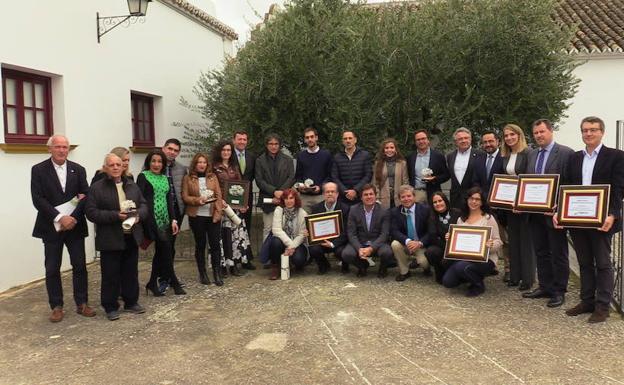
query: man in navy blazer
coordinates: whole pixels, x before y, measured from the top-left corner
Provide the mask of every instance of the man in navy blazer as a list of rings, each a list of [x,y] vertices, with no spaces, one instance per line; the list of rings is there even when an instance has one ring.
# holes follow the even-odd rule
[[[561,306],[565,300],[569,275],[568,247],[566,234],[566,230],[553,228],[552,213],[549,214],[531,214],[530,221],[531,232],[536,256],[539,287],[532,291],[523,293],[523,298],[550,298],[547,304],[550,308]],[[552,123],[546,119],[539,119],[532,124],[533,137],[538,147],[532,150],[528,155],[526,174],[555,174],[564,175],[570,156],[575,152],[568,147],[555,143]]]
[[[33,203],[38,212],[32,235],[43,240],[44,246],[46,287],[52,313],[49,318],[51,322],[60,322],[63,318],[63,294],[60,270],[62,261],[63,245],[67,247],[72,267],[73,281],[73,292],[78,314],[88,317],[95,316],[95,311],[88,306],[88,293],[84,238],[88,235],[87,225],[83,211],[84,201],[89,188],[87,182],[85,169],[78,164],[67,160],[69,149],[69,140],[64,135],[54,135],[49,138],[47,145],[51,158],[33,166],[31,172],[31,193]],[[73,212],[61,213],[56,207],[71,201],[78,202]]]
[[[597,229],[573,228],[569,229],[579,263],[581,284],[580,297],[580,303],[565,312],[569,316],[575,316],[585,313],[592,313],[587,322],[591,323],[604,322],[609,315],[609,309],[613,294],[614,280],[614,273],[611,261],[611,243],[613,234],[622,230],[622,222],[621,213],[624,184],[624,152],[604,146],[602,143],[605,127],[603,120],[597,117],[591,116],[583,119],[581,123],[582,139],[586,146],[583,150],[574,153],[570,158],[564,179],[564,183],[574,185],[610,184],[608,215],[603,226]]]
[[[466,198],[465,192],[473,186],[473,176],[475,165],[477,158],[483,151],[471,147],[472,138],[470,130],[464,127],[460,127],[454,132],[453,136],[456,147],[456,150],[448,154],[446,158],[448,167],[451,177],[450,202],[452,207],[461,209],[462,205]]]
[[[481,147],[484,152],[478,158],[475,163],[475,167],[473,175],[473,184],[480,187],[485,197],[489,197],[489,191],[493,175],[496,174],[504,174],[503,163],[503,159],[500,153],[499,146],[499,139],[496,133],[492,131],[485,131],[481,137]]]
[[[391,246],[399,267],[399,276],[398,274],[395,281],[403,281],[411,276],[409,268],[409,259],[415,259],[425,272],[429,271],[429,264],[425,255],[425,248],[430,245],[429,224],[430,211],[428,206],[422,203],[417,203],[415,193],[413,187],[408,185],[404,185],[399,187],[399,196],[401,205],[392,209],[390,213],[391,221],[391,236],[393,240]]]
[[[388,242],[390,221],[389,220],[388,210],[384,209],[380,204],[376,202],[376,196],[377,192],[375,186],[371,184],[366,184],[361,188],[362,202],[352,206],[349,211],[347,230],[348,238],[349,242],[343,251],[343,261],[356,266],[358,270],[357,276],[361,277],[366,276],[369,264],[368,260],[375,254],[379,256],[380,260],[380,266],[378,271],[378,275],[381,279],[387,275],[387,267],[394,262],[393,254]]]
[[[342,261],[342,270],[343,274],[349,271],[349,265],[342,260],[342,252],[348,241],[347,237],[347,233],[344,225],[349,214],[350,206],[338,200],[338,185],[332,182],[327,182],[322,187],[324,200],[312,206],[311,210],[311,214],[317,214],[332,211],[340,210],[342,216],[341,230],[340,234],[337,238],[330,240],[326,240],[319,244],[312,245],[308,248],[310,256],[317,262],[319,274],[324,274],[330,269],[330,264],[325,255],[325,253],[333,252],[338,259]]]
[[[444,155],[440,152],[430,147],[430,139],[427,130],[420,129],[415,132],[414,137],[415,143],[417,150],[408,156],[407,163],[409,180],[411,185],[416,189],[417,201],[423,201],[426,193],[427,203],[430,199],[434,192],[441,191],[441,185],[449,180],[450,176]],[[429,176],[422,175],[423,168],[428,168],[432,170],[432,174]]]

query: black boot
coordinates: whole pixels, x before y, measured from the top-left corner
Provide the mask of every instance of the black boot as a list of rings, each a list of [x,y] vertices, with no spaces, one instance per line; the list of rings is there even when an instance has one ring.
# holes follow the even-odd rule
[[[221,270],[221,274],[222,278],[227,278],[228,276],[228,271],[226,266],[222,266],[220,270]]]
[[[216,266],[216,268],[213,264],[213,276],[215,285],[220,286],[222,286],[224,283],[221,274],[221,268],[220,266]]]
[[[243,275],[235,264],[235,265],[229,267],[229,272],[231,276],[235,276],[240,277],[238,276],[243,276]]]
[[[210,281],[207,275],[207,273],[205,269],[199,271],[199,280],[201,284],[206,285],[210,285]]]
[[[177,277],[174,275],[171,279],[171,287],[173,288],[175,296],[176,295],[185,295],[187,294],[185,290],[183,289],[181,284]]]

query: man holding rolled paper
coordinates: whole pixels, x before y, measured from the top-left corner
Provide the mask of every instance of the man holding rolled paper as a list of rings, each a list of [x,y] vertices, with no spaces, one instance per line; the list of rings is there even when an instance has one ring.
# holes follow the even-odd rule
[[[37,216],[32,235],[43,240],[44,245],[46,286],[49,302],[52,312],[49,318],[50,322],[59,322],[64,318],[63,304],[63,294],[60,270],[62,262],[63,246],[67,247],[72,267],[74,299],[77,307],[77,313],[87,317],[95,316],[95,312],[88,304],[88,281],[86,264],[84,238],[89,234],[83,212],[84,199],[88,191],[85,168],[67,159],[70,147],[68,139],[62,135],[52,135],[46,144],[52,157],[32,167],[31,180],[31,192],[33,204],[37,210]]]
[[[554,228],[552,221],[553,213],[531,214],[530,224],[536,257],[539,287],[532,291],[523,293],[523,298],[549,298],[547,307],[557,307],[562,305],[565,300],[569,275],[568,246],[565,230]],[[528,155],[526,174],[557,174],[564,175],[566,166],[574,151],[568,147],[555,143],[552,123],[546,119],[538,119],[532,125],[533,136],[538,148],[533,149]]]
[[[611,243],[613,234],[622,230],[621,212],[624,183],[624,152],[604,146],[602,143],[605,127],[603,120],[597,117],[592,116],[582,119],[581,128],[582,139],[586,146],[583,150],[575,152],[569,159],[569,165],[563,178],[565,184],[582,185],[611,184],[608,206],[608,214],[602,227],[596,229],[574,228],[569,229],[579,263],[581,284],[580,295],[580,303],[565,312],[569,316],[575,316],[585,313],[592,313],[587,322],[592,323],[604,322],[609,315],[609,308],[612,297],[614,284],[614,274],[610,256],[611,252]],[[556,217],[553,217],[553,223],[557,225]]]
[[[281,147],[281,138],[276,134],[272,133],[267,136],[265,140],[266,151],[257,158],[255,165],[255,175],[256,183],[259,189],[258,205],[261,206],[263,213],[263,241],[271,230],[273,222],[273,215],[275,208],[279,203],[283,190],[292,187],[294,182],[294,172],[293,159],[280,151]]]
[[[304,140],[306,144],[306,148],[298,153],[296,157],[295,184],[294,186],[299,192],[303,207],[308,213],[311,213],[312,207],[318,203],[323,202],[323,196],[320,187],[331,179],[332,155],[328,150],[320,148],[318,144],[318,132],[313,126],[307,126],[304,131]]]
[[[95,244],[96,248],[101,254],[100,262],[101,270],[101,303],[109,320],[113,321],[119,318],[119,305],[118,300],[120,293],[124,303],[124,310],[137,314],[144,312],[144,308],[138,304],[139,293],[138,270],[138,247],[143,241],[143,233],[142,222],[149,216],[147,204],[138,187],[129,177],[122,175],[123,171],[122,161],[116,154],[108,154],[104,161],[104,170],[107,176],[99,180],[91,186],[85,206],[85,212],[88,219],[97,225],[96,229]]]

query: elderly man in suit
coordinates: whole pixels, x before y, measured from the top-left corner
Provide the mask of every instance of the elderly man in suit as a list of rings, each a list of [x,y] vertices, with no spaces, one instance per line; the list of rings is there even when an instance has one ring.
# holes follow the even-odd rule
[[[555,229],[552,220],[552,213],[547,214],[531,214],[529,221],[536,256],[539,287],[532,291],[523,293],[523,298],[550,298],[546,305],[552,308],[561,306],[565,301],[565,293],[567,289],[569,274],[568,247],[565,229]],[[568,147],[559,144],[554,141],[553,127],[551,122],[546,119],[539,119],[532,124],[533,137],[538,147],[532,150],[528,155],[527,168],[526,173],[535,174],[556,174],[565,175],[565,170],[570,158],[574,151]]]
[[[571,228],[570,233],[579,263],[581,283],[580,298],[581,302],[574,307],[566,311],[567,316],[575,316],[585,313],[592,313],[588,320],[589,323],[595,323],[604,322],[609,315],[609,309],[613,294],[614,280],[614,273],[610,255],[613,234],[622,230],[622,222],[621,213],[624,182],[624,152],[604,146],[601,141],[605,130],[604,121],[598,117],[591,116],[583,119],[581,123],[582,139],[586,146],[583,150],[574,153],[570,158],[563,183],[577,185],[610,184],[611,188],[609,198],[608,215],[602,227],[597,229]],[[552,221],[557,225],[555,216]]]
[[[324,274],[330,269],[330,264],[324,253],[334,252],[337,259],[342,260],[342,253],[348,241],[346,230],[344,226],[345,220],[349,214],[350,206],[342,202],[338,201],[338,185],[332,182],[328,182],[322,185],[324,200],[312,206],[311,214],[318,214],[327,212],[340,210],[342,215],[341,231],[340,236],[334,239],[322,241],[323,243],[309,246],[308,250],[311,257],[317,262],[318,268],[318,274]],[[341,266],[343,274],[349,271],[349,264],[343,261]]]
[[[257,204],[262,207],[263,215],[263,239],[266,238],[272,227],[274,210],[279,201],[284,189],[291,188],[294,182],[294,170],[293,159],[280,151],[282,142],[280,137],[276,134],[269,134],[265,140],[266,151],[257,158],[255,165],[255,179],[260,191]],[[267,198],[267,203],[263,202]]]
[[[409,181],[416,191],[416,199],[418,202],[425,201],[429,201],[434,192],[441,191],[441,185],[450,179],[450,175],[444,155],[440,152],[430,147],[430,140],[428,131],[424,129],[415,131],[414,138],[417,150],[408,156],[407,162]],[[432,170],[432,175],[422,175],[422,170],[426,168]]]
[[[477,158],[482,152],[471,147],[472,139],[471,133],[466,127],[461,127],[454,131],[453,137],[457,149],[447,155],[447,165],[451,175],[450,201],[453,208],[461,208],[466,197],[464,196],[467,190],[473,186],[473,175]]]
[[[248,139],[248,133],[243,130],[239,130],[234,133],[233,139],[235,154],[241,174],[243,180],[249,181],[250,184],[248,201],[250,206],[245,210],[241,210],[241,219],[243,219],[248,232],[251,233],[252,229],[251,224],[252,219],[253,193],[253,179],[254,181],[256,155],[247,149]],[[256,268],[252,263],[253,256],[249,248],[248,261],[249,262],[242,264],[242,268],[250,270],[255,270]]]
[[[101,252],[100,262],[101,272],[101,303],[109,320],[113,321],[119,319],[119,307],[118,298],[120,294],[124,302],[124,311],[140,314],[145,312],[144,308],[138,303],[139,294],[138,271],[138,246],[143,242],[143,231],[142,222],[148,218],[149,214],[148,206],[139,188],[132,179],[123,175],[122,159],[112,153],[105,156],[103,168],[107,176],[97,181],[91,186],[85,207],[85,212],[88,219],[97,225],[96,229],[95,244],[97,250]],[[122,223],[131,216],[135,216],[135,224],[129,228],[123,228]],[[135,208],[127,207],[126,201],[133,201]]]
[[[52,157],[32,167],[31,180],[31,192],[33,204],[37,210],[37,216],[32,236],[42,239],[44,245],[46,285],[49,303],[52,313],[48,319],[52,322],[59,322],[64,318],[63,304],[63,294],[60,270],[62,262],[63,246],[67,248],[72,266],[73,284],[73,292],[78,314],[89,317],[95,316],[95,312],[88,304],[88,280],[86,264],[84,238],[89,235],[83,211],[84,202],[88,189],[85,169],[78,164],[67,160],[70,147],[68,139],[62,135],[52,135],[46,144]],[[75,205],[72,211],[63,209]]]
[[[409,185],[404,185],[399,188],[399,197],[402,205],[390,210],[391,224],[391,236],[393,240],[391,246],[398,263],[399,269],[399,274],[396,278],[396,281],[403,281],[411,276],[409,268],[409,259],[415,259],[425,272],[430,274],[429,264],[425,255],[425,248],[430,245],[429,222],[430,211],[428,206],[422,203],[417,203],[414,188]]]
[[[376,188],[371,184],[366,184],[361,188],[362,202],[351,207],[348,218],[347,231],[349,242],[343,252],[343,261],[356,266],[358,270],[357,276],[360,277],[366,276],[369,264],[368,260],[374,255],[380,256],[380,265],[378,273],[378,277],[383,278],[387,275],[387,267],[394,262],[392,250],[388,244],[389,228],[390,223],[389,218],[388,211],[376,202]]]

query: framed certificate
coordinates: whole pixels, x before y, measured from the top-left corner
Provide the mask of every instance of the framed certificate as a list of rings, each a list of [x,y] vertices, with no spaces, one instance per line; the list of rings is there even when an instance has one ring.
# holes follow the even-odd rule
[[[559,200],[557,218],[558,224],[565,227],[588,228],[601,228],[608,214],[608,210],[610,195],[610,185],[567,185],[559,187]]]
[[[228,180],[230,181],[225,181],[223,195],[225,200],[228,205],[235,209],[239,209],[244,208],[248,206],[250,182],[249,181],[241,180]]]
[[[514,208],[515,201],[517,193],[518,181],[518,176],[502,174],[493,174],[492,180],[489,192],[488,200],[489,206],[497,208],[511,210]]]
[[[323,242],[324,240],[328,240],[336,238],[341,235],[342,219],[342,214],[341,210],[334,211],[308,215],[305,219],[308,233],[308,240],[309,244],[317,244]]]
[[[514,209],[521,212],[529,212],[540,213],[553,212],[556,204],[559,180],[559,174],[520,174],[518,177],[518,186]]]
[[[489,258],[489,247],[485,246],[491,235],[491,226],[473,226],[453,224],[449,228],[449,238],[446,244],[444,259],[459,260],[478,262],[487,262]]]

